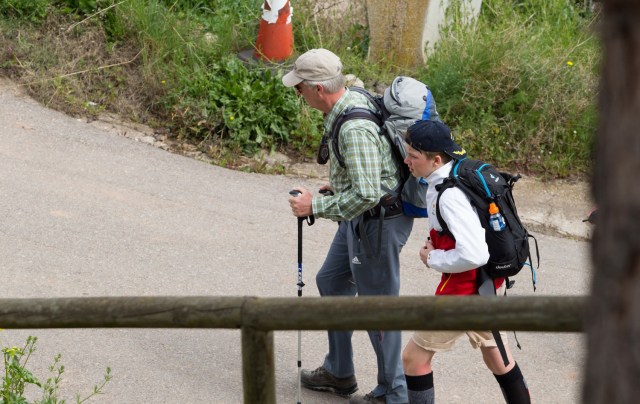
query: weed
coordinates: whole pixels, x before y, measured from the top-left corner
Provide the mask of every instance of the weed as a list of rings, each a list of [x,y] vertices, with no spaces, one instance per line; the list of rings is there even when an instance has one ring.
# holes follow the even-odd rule
[[[15,18],[26,21],[30,23],[39,24],[45,19],[47,12],[47,8],[49,5],[49,0],[32,0],[28,1],[20,0],[4,0],[0,2],[0,16],[2,15]]]
[[[104,5],[105,1],[95,0],[60,0],[61,5],[66,12],[75,12],[86,15],[94,13],[98,8],[98,3],[103,3],[100,5]]]
[[[292,141],[294,137],[305,137],[299,130],[301,119],[299,101],[292,90],[283,87],[280,80],[281,74],[272,72],[269,68],[249,69],[236,57],[227,57],[189,76],[176,77],[177,84],[174,88],[175,92],[170,91],[165,100],[166,106],[173,106],[173,118],[180,117],[181,121],[177,121],[174,127],[186,137],[192,137],[198,140],[214,137],[222,139],[241,149],[247,154],[253,154],[259,149],[271,150]]]
[[[56,355],[53,362],[49,367],[51,375],[43,385],[27,367],[29,360],[36,349],[37,337],[29,336],[26,341],[24,347],[5,347],[1,349],[3,355],[4,373],[0,390],[0,399],[3,404],[18,403],[29,403],[25,397],[25,388],[29,385],[40,387],[42,395],[41,399],[32,401],[33,404],[62,404],[67,402],[59,397],[59,389],[65,369],[61,362],[61,354]],[[87,401],[96,395],[103,394],[104,386],[112,379],[111,370],[108,366],[103,381],[93,387],[93,391],[84,397],[76,393],[75,402],[79,404]]]

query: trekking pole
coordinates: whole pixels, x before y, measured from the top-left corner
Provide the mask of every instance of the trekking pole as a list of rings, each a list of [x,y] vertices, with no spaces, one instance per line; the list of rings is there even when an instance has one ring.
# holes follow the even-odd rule
[[[309,226],[313,225],[315,221],[314,216],[313,215],[306,217],[297,217],[298,241],[298,263],[297,268],[298,280],[297,284],[298,288],[298,297],[302,297],[302,289],[304,285],[302,278],[302,235],[303,223],[306,221]],[[297,364],[298,372],[297,403],[301,404],[301,330],[298,330],[298,353]],[[300,195],[301,192],[297,190],[293,190],[289,192],[293,197]]]

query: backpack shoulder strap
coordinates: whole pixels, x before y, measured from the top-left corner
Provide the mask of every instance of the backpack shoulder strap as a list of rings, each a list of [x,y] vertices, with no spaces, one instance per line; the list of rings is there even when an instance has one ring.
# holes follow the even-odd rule
[[[377,126],[382,126],[382,120],[379,115],[367,108],[359,107],[349,107],[337,117],[333,123],[329,137],[332,142],[332,148],[340,166],[345,167],[344,160],[339,150],[339,133],[344,123],[353,119],[365,119],[374,122]]]
[[[381,121],[385,121],[390,115],[390,113],[385,106],[383,96],[378,95],[374,95],[364,88],[355,86],[351,86],[353,87],[348,87],[349,90],[364,95],[371,104],[375,105],[377,110],[376,114],[378,114],[381,119]]]
[[[459,166],[462,160],[457,160],[454,164],[449,174],[449,177],[444,180],[441,184],[437,185],[435,189],[439,192],[436,201],[436,217],[442,228],[442,232],[441,233],[449,236],[455,240],[455,238],[449,229],[441,214],[439,206],[440,206],[440,199],[444,191],[457,185],[459,185],[456,179]]]
[[[436,217],[442,228],[441,233],[449,236],[455,240],[455,238],[449,229],[446,223],[443,218],[439,207],[440,205],[440,199],[444,191],[455,186],[455,178],[450,177],[446,179],[442,183],[436,186],[436,190],[438,191],[438,195],[436,201]]]

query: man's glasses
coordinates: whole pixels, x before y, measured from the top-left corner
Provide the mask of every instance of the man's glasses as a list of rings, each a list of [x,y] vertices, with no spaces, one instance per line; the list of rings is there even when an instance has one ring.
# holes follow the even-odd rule
[[[303,83],[300,83],[294,86],[297,94],[300,95],[302,94],[302,89]]]

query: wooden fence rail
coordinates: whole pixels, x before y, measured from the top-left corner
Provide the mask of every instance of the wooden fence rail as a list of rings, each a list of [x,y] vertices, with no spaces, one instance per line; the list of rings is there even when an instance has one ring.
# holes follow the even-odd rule
[[[384,296],[351,298],[343,297],[302,297],[280,298],[195,296],[183,297],[156,296],[152,297],[117,297],[0,299],[0,328],[11,329],[78,328],[238,328],[242,330],[243,382],[245,403],[275,403],[275,373],[273,353],[273,330],[370,330],[448,330],[493,329],[524,331],[582,332],[587,297],[581,296],[534,296],[501,298],[474,296],[415,297],[409,296],[396,297]]]

